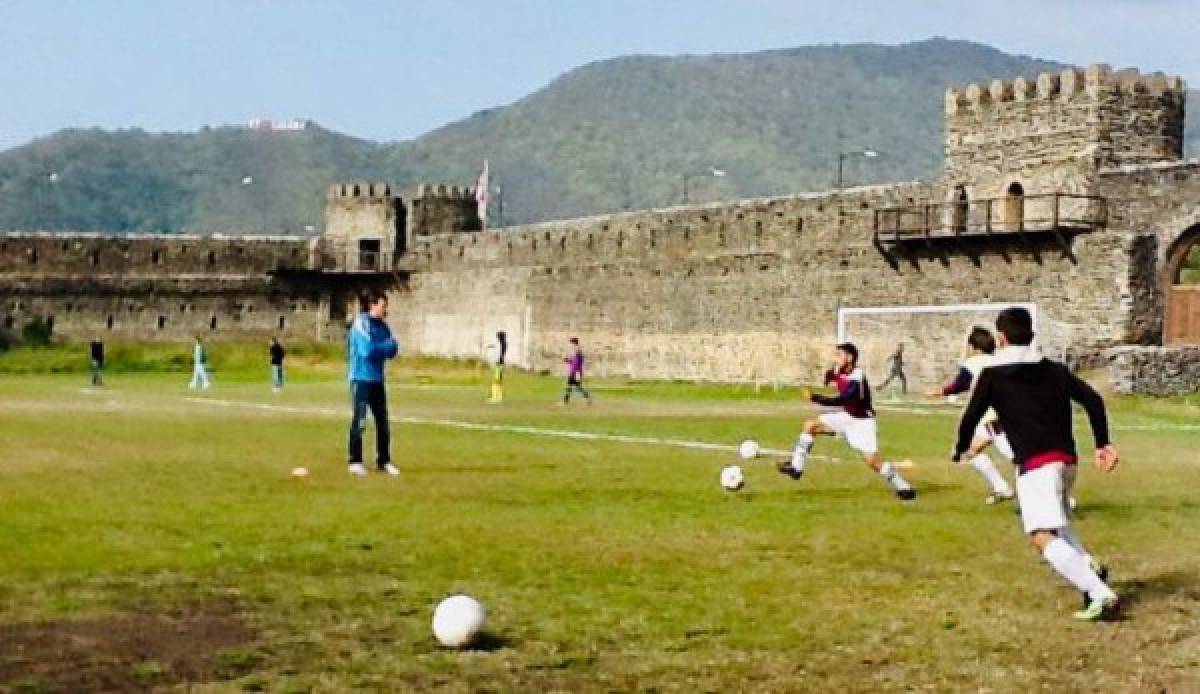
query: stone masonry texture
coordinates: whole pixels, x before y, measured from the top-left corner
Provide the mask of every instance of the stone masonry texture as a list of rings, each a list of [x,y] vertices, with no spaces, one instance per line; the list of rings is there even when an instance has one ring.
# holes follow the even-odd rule
[[[641,378],[773,383],[813,382],[828,364],[841,309],[923,307],[922,311],[850,316],[839,327],[861,346],[866,373],[877,383],[886,375],[886,356],[904,342],[911,388],[926,388],[952,373],[970,326],[992,323],[995,305],[1018,303],[1035,305],[1043,349],[1076,364],[1112,363],[1121,388],[1168,393],[1187,387],[1194,352],[1105,352],[1126,345],[1153,346],[1162,343],[1174,261],[1200,234],[1200,164],[1181,161],[1185,87],[1179,78],[1096,67],[947,89],[945,100],[945,168],[940,180],[641,211],[482,231],[470,188],[425,185],[401,193],[384,183],[342,183],[329,188],[324,233],[318,238],[290,237],[58,234],[15,232],[0,234],[0,311],[10,329],[34,317],[53,318],[55,333],[74,340],[110,333],[136,339],[179,339],[200,331],[233,338],[278,333],[294,339],[341,339],[355,292],[369,286],[391,291],[393,323],[408,353],[479,358],[497,330],[508,332],[511,363],[535,370],[559,370],[569,337],[581,338],[593,373]],[[961,201],[968,225],[1017,233],[891,244],[877,235],[883,221],[906,213],[933,225],[946,223],[949,201]],[[1097,220],[1059,231],[1060,218]],[[362,255],[363,248],[379,249],[382,265]],[[1169,376],[1149,374],[1160,361]]]

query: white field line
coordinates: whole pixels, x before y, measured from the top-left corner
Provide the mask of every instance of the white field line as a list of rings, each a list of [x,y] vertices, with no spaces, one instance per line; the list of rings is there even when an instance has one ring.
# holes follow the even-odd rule
[[[959,417],[962,410],[960,406],[934,403],[927,405],[897,405],[885,403],[875,403],[876,410],[902,413],[920,416],[937,416],[942,415]],[[1117,431],[1174,431],[1185,432],[1200,431],[1200,424],[1179,424],[1159,423],[1137,424],[1121,424],[1110,421],[1110,429]]]
[[[490,424],[449,419],[406,416],[390,416],[389,421],[413,425],[436,426],[465,430],[510,433],[588,441],[609,441],[639,445],[650,445],[719,452],[738,452],[737,445],[678,439],[618,434],[609,434],[518,425]],[[337,409],[322,407],[302,407],[209,398],[185,397],[186,401],[202,404],[298,414],[344,417],[347,413]],[[791,455],[791,450],[760,448],[760,455]],[[829,459],[825,456],[811,454],[811,459]]]

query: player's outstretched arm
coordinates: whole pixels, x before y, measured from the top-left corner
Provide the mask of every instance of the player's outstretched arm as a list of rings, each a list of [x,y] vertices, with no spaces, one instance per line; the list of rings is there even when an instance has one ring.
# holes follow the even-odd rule
[[[964,411],[960,420],[956,444],[953,459],[956,463],[970,448],[977,425],[991,405],[991,386],[992,380],[989,372],[985,370],[979,378],[969,403]]]
[[[1119,454],[1111,442],[1106,409],[1102,396],[1091,386],[1074,374],[1067,372],[1068,393],[1071,399],[1081,405],[1086,412],[1095,442],[1096,452],[1096,466],[1107,472],[1114,470],[1119,461]]]

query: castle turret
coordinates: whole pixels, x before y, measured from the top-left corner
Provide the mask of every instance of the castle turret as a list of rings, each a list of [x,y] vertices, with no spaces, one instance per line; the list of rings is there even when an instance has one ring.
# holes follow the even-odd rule
[[[1142,76],[1135,68],[1114,72],[1107,65],[1094,65],[1084,70],[1070,68],[1058,74],[1043,73],[1035,79],[994,80],[988,84],[971,84],[962,89],[948,88],[945,97],[945,148],[944,181],[949,188],[962,187],[974,198],[998,197],[1020,190],[1022,194],[1053,193],[1087,193],[1098,170],[1125,165],[1174,160],[1182,158],[1185,87],[1182,79],[1157,73]]]
[[[408,197],[409,221],[415,235],[422,236],[429,236],[459,232],[470,232],[479,231],[482,227],[475,198],[475,191],[471,188],[454,186],[422,184],[416,187]]]
[[[406,212],[401,200],[393,195],[390,185],[384,183],[357,182],[336,184],[328,188],[325,216],[325,227],[322,241],[323,257],[322,269],[333,269],[351,271],[386,271],[393,266],[395,258],[407,249]]]

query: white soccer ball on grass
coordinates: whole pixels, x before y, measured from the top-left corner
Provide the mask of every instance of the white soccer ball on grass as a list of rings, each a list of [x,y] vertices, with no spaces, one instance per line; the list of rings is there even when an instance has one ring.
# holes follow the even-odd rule
[[[760,445],[756,440],[743,440],[739,446],[739,454],[742,459],[749,460],[757,458],[760,452]]]
[[[469,596],[460,594],[445,598],[434,611],[432,622],[432,629],[435,637],[440,644],[449,648],[462,648],[468,646],[477,638],[483,627],[486,619],[486,611],[480,602]]]
[[[744,485],[745,479],[743,471],[738,465],[731,465],[722,469],[720,475],[720,483],[722,487],[729,491],[736,491],[741,489]]]

